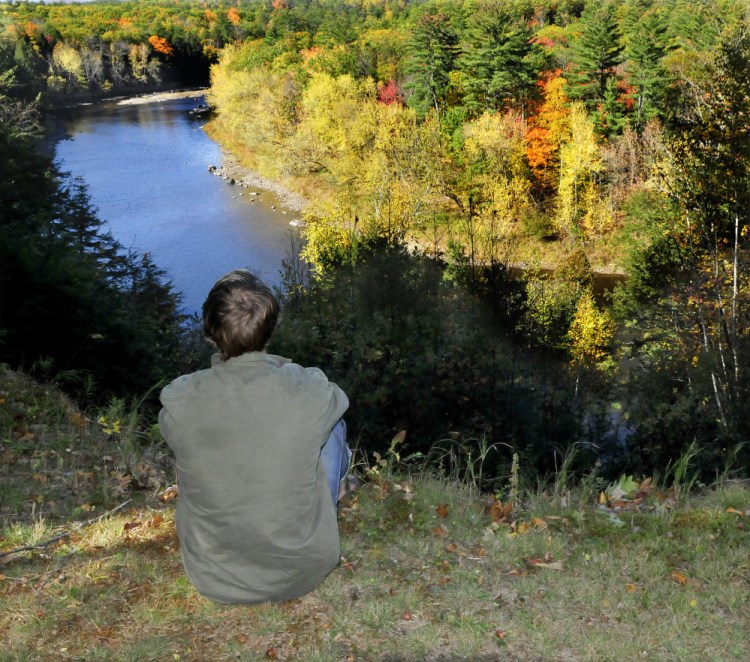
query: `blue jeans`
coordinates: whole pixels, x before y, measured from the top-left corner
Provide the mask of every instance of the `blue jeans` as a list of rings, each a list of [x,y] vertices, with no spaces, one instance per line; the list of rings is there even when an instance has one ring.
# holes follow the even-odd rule
[[[334,505],[337,504],[341,480],[346,476],[352,454],[346,442],[346,424],[341,418],[334,427],[328,439],[322,448],[320,458],[325,470]]]

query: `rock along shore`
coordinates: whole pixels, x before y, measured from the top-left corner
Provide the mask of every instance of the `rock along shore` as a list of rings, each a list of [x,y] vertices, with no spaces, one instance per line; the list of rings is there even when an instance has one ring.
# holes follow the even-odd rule
[[[309,201],[300,195],[291,191],[276,181],[267,178],[247,169],[229,156],[225,155],[223,164],[219,167],[213,166],[208,167],[210,171],[235,185],[245,188],[258,189],[273,193],[278,199],[280,205],[291,211],[302,212],[309,205]]]

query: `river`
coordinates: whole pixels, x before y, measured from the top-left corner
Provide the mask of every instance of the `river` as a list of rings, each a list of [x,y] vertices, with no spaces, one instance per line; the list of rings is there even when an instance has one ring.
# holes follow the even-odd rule
[[[209,172],[209,165],[221,166],[223,158],[221,148],[202,131],[202,121],[188,114],[202,99],[194,97],[135,103],[108,101],[71,109],[56,118],[65,137],[56,143],[56,156],[63,170],[83,179],[88,186],[91,199],[106,227],[123,246],[141,253],[149,253],[157,265],[166,272],[175,289],[182,294],[184,311],[190,313],[199,310],[209,288],[221,275],[235,268],[249,268],[270,284],[279,284],[282,261],[291,251],[293,229],[288,223],[294,218],[270,192],[252,196],[253,190],[234,186]]]

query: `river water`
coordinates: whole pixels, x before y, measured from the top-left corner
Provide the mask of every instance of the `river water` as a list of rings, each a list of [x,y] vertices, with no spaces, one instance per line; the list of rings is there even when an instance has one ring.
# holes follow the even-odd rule
[[[270,284],[279,284],[282,261],[291,251],[293,229],[289,224],[293,213],[285,214],[279,202],[271,193],[261,192],[254,203],[249,190],[233,186],[208,171],[210,165],[222,165],[222,150],[202,129],[202,121],[188,114],[202,99],[198,97],[132,104],[109,101],[75,108],[58,117],[65,138],[56,143],[56,156],[63,170],[82,178],[88,186],[91,199],[106,227],[121,244],[140,253],[149,253],[157,265],[166,272],[175,289],[183,295],[183,309],[189,313],[199,310],[208,290],[220,276],[235,268],[249,268]]]

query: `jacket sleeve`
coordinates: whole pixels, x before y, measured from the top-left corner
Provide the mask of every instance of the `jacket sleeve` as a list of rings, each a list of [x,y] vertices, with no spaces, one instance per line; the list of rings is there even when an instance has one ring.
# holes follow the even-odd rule
[[[319,368],[303,368],[301,378],[301,387],[312,400],[314,409],[313,416],[316,422],[316,426],[323,434],[323,442],[324,444],[334,426],[347,410],[349,405],[348,397],[340,387],[327,379],[326,375]]]

